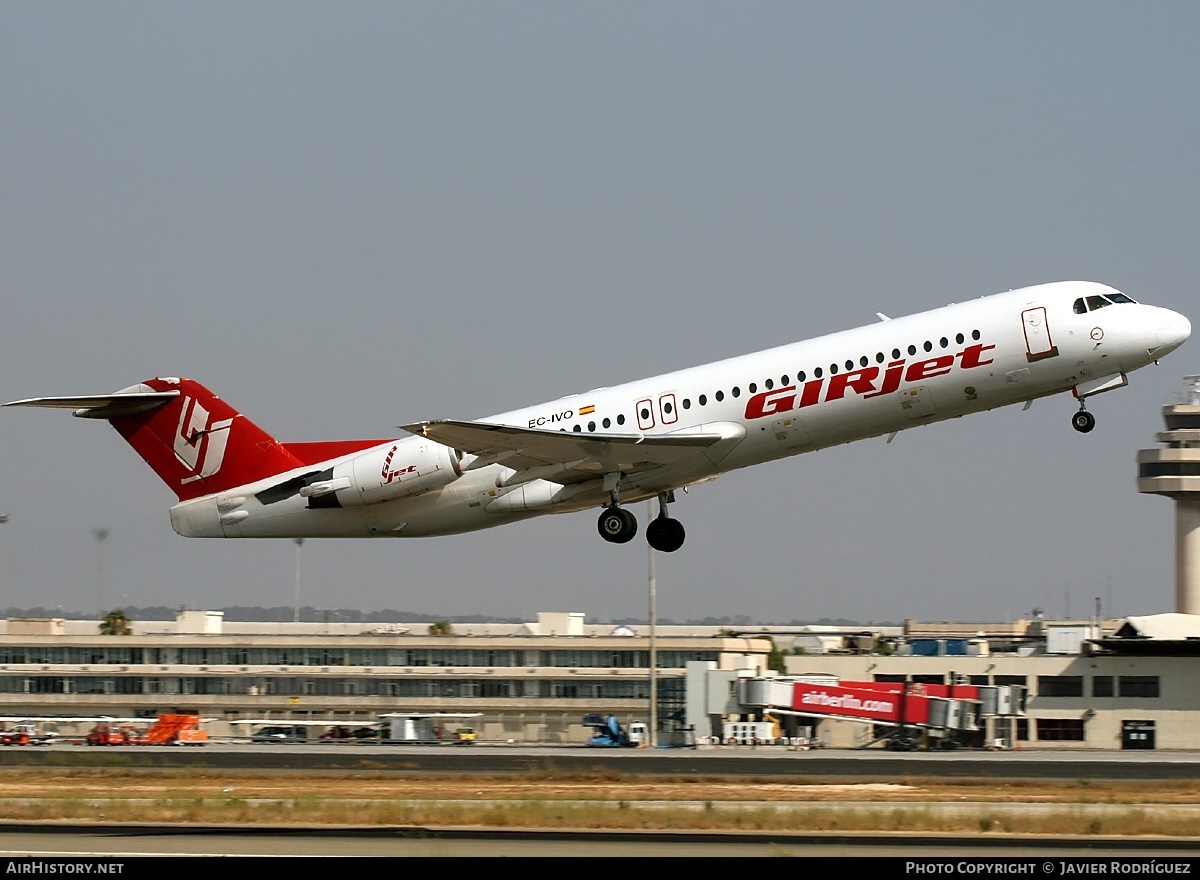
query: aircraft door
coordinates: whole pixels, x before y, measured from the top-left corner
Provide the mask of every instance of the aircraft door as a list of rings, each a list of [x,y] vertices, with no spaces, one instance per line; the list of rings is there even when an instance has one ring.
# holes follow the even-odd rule
[[[652,429],[655,425],[653,405],[652,401],[648,399],[637,401],[636,408],[639,429],[644,430]]]
[[[674,394],[669,393],[659,396],[659,408],[660,422],[665,425],[674,424],[678,419],[677,407]]]
[[[1027,349],[1027,360],[1031,362],[1042,359],[1057,356],[1059,352],[1053,342],[1047,321],[1046,311],[1045,307],[1034,307],[1022,311],[1022,318]]]

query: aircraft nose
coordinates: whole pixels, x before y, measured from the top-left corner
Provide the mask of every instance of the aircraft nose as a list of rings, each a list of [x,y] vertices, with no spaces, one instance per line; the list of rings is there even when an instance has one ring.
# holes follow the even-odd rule
[[[1156,331],[1156,335],[1161,355],[1174,350],[1184,343],[1191,335],[1191,323],[1186,316],[1169,310],[1163,309],[1163,319]]]

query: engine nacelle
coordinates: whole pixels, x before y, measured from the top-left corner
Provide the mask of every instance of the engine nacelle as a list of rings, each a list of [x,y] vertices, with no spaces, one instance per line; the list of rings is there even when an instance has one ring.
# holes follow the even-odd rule
[[[299,492],[310,499],[310,507],[334,506],[348,507],[373,504],[416,495],[449,484],[462,475],[457,453],[450,448],[422,438],[413,437],[378,447],[334,467],[331,478],[310,484]]]

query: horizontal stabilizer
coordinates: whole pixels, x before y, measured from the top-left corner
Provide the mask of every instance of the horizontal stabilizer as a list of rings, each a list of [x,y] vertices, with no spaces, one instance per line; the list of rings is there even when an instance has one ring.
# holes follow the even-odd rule
[[[156,377],[108,394],[32,398],[10,402],[7,406],[42,407],[74,410],[74,416],[106,421],[129,443],[181,501],[189,501],[295,471],[305,465],[284,446],[198,382],[180,377]],[[318,454],[330,445],[308,444],[305,454]],[[332,448],[345,452],[347,444],[332,444]]]
[[[139,386],[147,390],[128,390],[115,393],[96,395],[30,398],[7,403],[3,406],[18,406],[72,409],[77,417],[109,420],[133,415],[151,410],[179,396],[179,390],[155,391],[146,386]]]

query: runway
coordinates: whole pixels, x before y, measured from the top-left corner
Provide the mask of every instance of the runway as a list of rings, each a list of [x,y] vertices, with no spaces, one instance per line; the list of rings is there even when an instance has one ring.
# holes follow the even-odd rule
[[[826,834],[747,832],[625,832],[394,828],[266,828],[121,826],[100,824],[72,827],[0,825],[0,859],[136,859],[148,857],[432,857],[436,858],[555,857],[650,857],[681,858],[820,857],[894,859],[1082,859],[1135,858],[1160,862],[1200,861],[1195,842],[1175,839],[1143,841],[1104,837],[1083,840],[994,835],[985,839],[948,835]]]
[[[774,776],[884,780],[915,775],[931,775],[960,778],[1156,780],[1200,779],[1200,755],[1195,752],[1062,750],[892,752],[881,750],[830,750],[794,751],[782,746],[701,748],[697,749],[635,749],[483,744],[468,746],[323,743],[318,745],[211,743],[201,747],[157,746],[89,747],[60,743],[49,746],[0,749],[0,766],[120,766],[130,768],[199,768],[316,772],[364,770],[415,773],[527,773],[552,768],[564,771],[609,770],[623,774],[672,776],[705,775],[770,777]]]
[[[610,774],[620,777],[742,777],[748,781],[826,784],[844,780],[860,790],[864,783],[931,778],[1006,780],[1190,780],[1200,778],[1200,755],[1183,752],[979,752],[791,751],[784,747],[675,749],[610,749],[506,745],[432,746],[361,744],[281,745],[210,743],[201,747],[95,747],[58,743],[51,746],[0,749],[0,770],[42,767],[62,770],[160,772],[183,769],[233,774],[270,772],[369,778],[381,775],[483,775]],[[1200,847],[1193,838],[1094,835],[1085,838],[991,833],[983,835],[866,832],[621,830],[342,826],[166,824],[162,825],[119,822],[0,823],[0,857],[105,859],[178,856],[587,857],[752,857],[1007,858],[1192,857]],[[1008,811],[1028,813],[1051,806],[1015,803],[988,805],[993,821]],[[927,803],[912,806],[930,813],[970,811],[977,803]],[[1072,808],[1103,820],[1119,808],[1109,804],[1077,804]],[[855,811],[867,805],[849,800],[822,805],[825,810]],[[1188,819],[1200,806],[1187,804],[1169,808]],[[653,810],[654,802],[638,801],[638,810]],[[695,802],[695,810],[711,810],[714,804]],[[687,809],[689,803],[673,802],[672,809]],[[763,805],[745,801],[747,810]]]

